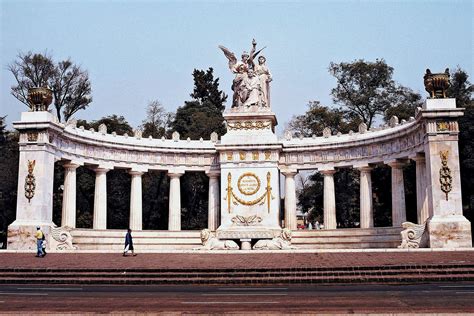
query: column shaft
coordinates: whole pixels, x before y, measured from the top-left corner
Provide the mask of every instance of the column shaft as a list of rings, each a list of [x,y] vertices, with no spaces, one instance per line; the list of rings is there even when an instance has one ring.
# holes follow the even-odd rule
[[[417,216],[418,224],[423,224],[429,217],[427,196],[426,191],[427,182],[426,177],[426,162],[424,157],[416,157],[414,159],[416,163],[416,183],[417,205]]]
[[[96,229],[107,229],[107,187],[106,174],[108,171],[108,169],[100,168],[95,169],[96,175],[95,186],[94,205],[93,228]]]
[[[208,210],[208,230],[214,231],[218,228],[219,224],[220,203],[219,190],[219,174],[209,174],[209,187]]]
[[[403,164],[398,162],[394,162],[389,164],[391,168],[391,177],[392,199],[392,226],[396,227],[401,226],[402,223],[406,221],[406,215],[405,196],[404,187],[403,168]]]
[[[361,167],[360,170],[360,228],[370,228],[374,227],[373,214],[373,203],[372,190],[371,173],[372,167]]]
[[[129,225],[132,230],[142,230],[142,172],[131,171],[131,184],[130,207],[130,221]]]
[[[169,224],[168,229],[173,231],[177,231],[181,230],[181,207],[180,184],[180,177],[183,173],[169,173],[170,179],[170,183],[169,206]]]
[[[337,229],[336,212],[335,193],[334,180],[334,176],[335,170],[326,170],[321,172],[324,176],[324,199],[323,203],[324,209],[324,225],[325,229]]]
[[[61,226],[67,226],[72,228],[76,228],[76,169],[80,166],[73,163],[63,165],[65,169],[64,180],[63,202],[62,205],[62,215]]]
[[[286,172],[282,174],[286,175],[285,176],[285,227],[291,230],[297,230],[296,205],[296,194],[295,181],[294,177],[297,172]]]

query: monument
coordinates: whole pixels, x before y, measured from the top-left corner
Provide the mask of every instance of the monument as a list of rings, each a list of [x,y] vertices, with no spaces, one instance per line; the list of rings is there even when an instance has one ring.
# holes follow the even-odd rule
[[[290,132],[279,139],[275,133],[276,115],[272,110],[270,88],[272,77],[264,56],[254,40],[249,53],[243,52],[240,62],[229,49],[219,46],[228,60],[228,66],[234,76],[232,104],[224,113],[227,129],[226,135],[204,135],[198,140],[182,140],[176,131],[170,139],[143,138],[139,129],[133,135],[108,133],[105,124],[97,130],[86,130],[73,120],[62,125],[48,110],[53,97],[50,89],[40,87],[31,89],[29,96],[31,111],[22,113],[20,121],[13,123],[20,134],[20,153],[16,220],[8,228],[8,249],[34,249],[34,230],[39,225],[53,239],[47,244],[55,246],[53,251],[71,250],[121,250],[124,232],[120,230],[110,230],[107,226],[107,172],[115,168],[126,169],[131,176],[130,196],[130,227],[134,232],[136,247],[147,250],[182,249],[230,250],[235,249],[252,249],[335,248],[378,248],[419,247],[422,240],[425,246],[435,248],[460,248],[472,246],[470,222],[462,215],[457,118],[463,115],[463,109],[456,108],[456,100],[445,97],[449,81],[449,72],[432,74],[428,69],[424,77],[425,86],[430,96],[408,121],[392,117],[389,125],[368,129],[363,122],[355,132],[333,134],[327,127],[321,136],[295,138]],[[316,170],[324,176],[324,230],[298,231],[296,225],[296,196],[295,175],[302,170]],[[205,172],[209,179],[208,227],[201,231],[181,231],[181,204],[180,177],[187,171]],[[142,230],[142,175],[150,170],[165,171],[170,178],[168,231]],[[360,228],[337,229],[334,175],[340,168],[354,168],[360,171]],[[392,222],[391,227],[374,227],[371,170],[382,163],[391,167]],[[95,192],[93,212],[93,229],[76,228],[76,171],[79,167],[95,170]],[[417,223],[406,223],[405,195],[403,167],[410,159],[416,162]],[[60,163],[65,170],[61,223],[52,223],[54,163]],[[280,200],[284,195],[284,208],[280,210]],[[280,188],[280,179],[283,175],[285,184]],[[284,212],[284,222],[280,221],[280,212]]]

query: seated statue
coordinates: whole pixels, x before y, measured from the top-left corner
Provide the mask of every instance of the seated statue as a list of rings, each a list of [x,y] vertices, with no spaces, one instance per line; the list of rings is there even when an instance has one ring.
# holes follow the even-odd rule
[[[203,245],[204,246],[193,249],[195,250],[236,250],[240,249],[239,247],[234,241],[230,240],[220,240],[217,238],[215,236],[209,229],[202,229],[201,232],[200,237],[201,235],[201,241]]]
[[[278,250],[297,249],[296,247],[292,246],[291,247],[291,243],[292,233],[290,229],[284,228],[281,232],[279,236],[274,238],[270,240],[259,240],[253,247],[254,250]]]

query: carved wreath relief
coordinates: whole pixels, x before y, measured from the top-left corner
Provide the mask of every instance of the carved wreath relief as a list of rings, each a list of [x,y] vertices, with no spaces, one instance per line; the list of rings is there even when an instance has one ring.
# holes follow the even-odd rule
[[[28,162],[28,173],[26,177],[25,178],[25,196],[28,200],[28,203],[34,197],[36,184],[35,183],[35,178],[33,174],[34,169],[35,165],[35,160],[30,161],[29,159]]]
[[[240,197],[235,194],[231,183],[232,179],[232,175],[229,171],[227,178],[227,189],[226,187],[227,194],[226,198],[227,202],[228,213],[231,213],[231,205],[241,205],[250,206],[258,204],[259,205],[264,205],[267,201],[267,208],[269,214],[270,212],[270,201],[275,198],[272,193],[271,182],[271,173],[267,171],[267,183],[265,191],[262,195],[258,196],[254,199],[250,200],[246,200]],[[243,173],[238,179],[237,184],[238,191],[242,194],[246,196],[250,196],[254,195],[260,190],[261,184],[259,177],[253,173]]]
[[[445,151],[440,151],[440,154],[442,166],[440,170],[440,180],[441,190],[445,193],[446,197],[446,200],[448,200],[448,194],[452,189],[452,180],[451,171],[447,164],[448,154],[449,156],[449,151],[447,150]]]

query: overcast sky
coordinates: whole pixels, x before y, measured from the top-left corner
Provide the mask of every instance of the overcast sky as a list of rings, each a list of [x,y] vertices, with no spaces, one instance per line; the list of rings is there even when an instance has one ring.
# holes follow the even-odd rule
[[[261,1],[257,2],[187,1],[0,1],[1,38],[1,78],[0,115],[8,115],[7,123],[18,120],[27,107],[10,95],[10,88],[14,83],[13,77],[6,69],[7,64],[14,60],[19,51],[50,52],[56,60],[70,58],[89,72],[94,100],[88,109],[77,114],[76,118],[95,119],[112,114],[122,115],[136,128],[145,117],[145,107],[150,100],[159,100],[168,111],[174,111],[188,99],[193,87],[192,74],[194,68],[206,69],[213,67],[224,91],[231,95],[232,76],[227,67],[227,60],[217,47],[220,43],[240,55],[243,50],[249,50],[252,38],[257,39],[258,47],[267,46],[264,53],[274,78],[271,89],[272,108],[279,121],[279,132],[293,115],[304,113],[309,100],[318,100],[327,105],[332,105],[330,91],[335,85],[335,80],[327,71],[330,62],[347,62],[359,59],[373,61],[377,58],[384,58],[394,69],[394,80],[425,95],[422,79],[426,67],[435,72],[459,66],[473,75],[473,1]]]

